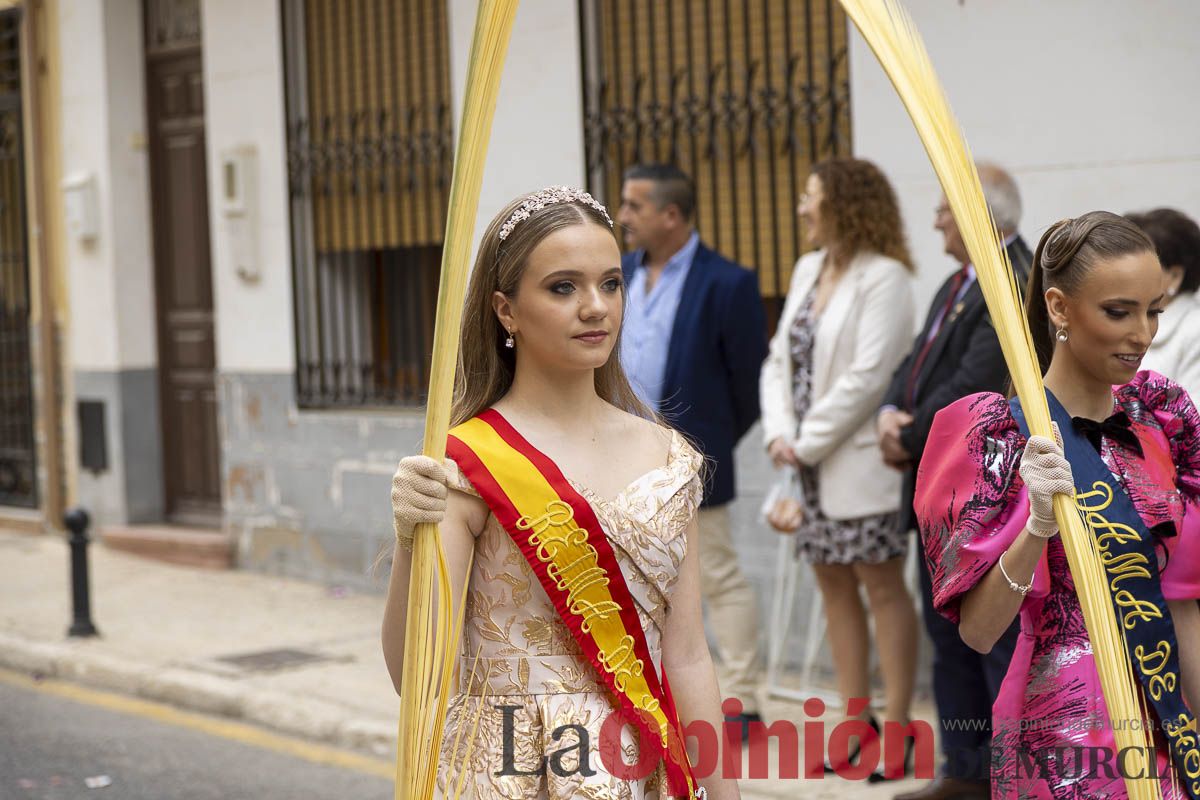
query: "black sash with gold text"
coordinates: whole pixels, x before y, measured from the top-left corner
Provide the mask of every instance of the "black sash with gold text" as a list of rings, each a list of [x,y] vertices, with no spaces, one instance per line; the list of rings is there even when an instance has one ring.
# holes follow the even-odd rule
[[[1075,430],[1070,416],[1049,390],[1045,391],[1052,419],[1057,423],[1076,486],[1075,503],[1098,544],[1117,621],[1123,632],[1127,655],[1147,699],[1161,723],[1181,785],[1192,800],[1200,800],[1200,748],[1196,719],[1182,698],[1182,683],[1175,630],[1161,587],[1155,541],[1122,485],[1117,481],[1087,437]],[[1021,432],[1028,438],[1030,432],[1019,402],[1015,397],[1009,402]]]

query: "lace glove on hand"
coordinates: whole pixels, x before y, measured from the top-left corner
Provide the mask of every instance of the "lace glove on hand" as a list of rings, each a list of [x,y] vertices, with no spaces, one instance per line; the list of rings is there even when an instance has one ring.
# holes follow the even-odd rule
[[[1027,527],[1030,532],[1047,539],[1058,532],[1058,525],[1054,514],[1053,495],[1061,493],[1072,497],[1075,489],[1070,463],[1065,459],[1061,443],[1061,437],[1055,424],[1055,442],[1043,436],[1031,436],[1026,444],[1019,468],[1020,474],[1027,487],[1030,501],[1030,513]]]
[[[444,466],[430,457],[419,455],[402,459],[393,478],[391,496],[394,519],[394,529],[397,540],[404,549],[412,551],[415,527],[422,523],[439,524],[445,516],[447,492],[447,474]]]

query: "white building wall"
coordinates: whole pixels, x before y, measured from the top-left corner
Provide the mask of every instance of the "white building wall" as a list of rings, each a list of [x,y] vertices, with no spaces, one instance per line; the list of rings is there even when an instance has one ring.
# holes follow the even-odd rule
[[[88,243],[69,235],[65,247],[71,315],[69,347],[74,369],[109,371],[152,367],[156,364],[154,295],[149,210],[149,181],[145,121],[144,72],[142,59],[140,2],[131,0],[78,0],[61,5],[60,30],[62,52],[70,54],[62,63],[63,172],[66,180],[91,174],[95,180],[98,235]]]
[[[202,8],[208,139],[211,235],[219,370],[224,373],[292,372],[295,364],[285,143],[286,139],[282,45],[278,4],[269,0],[204,0]],[[584,177],[580,53],[576,4],[555,0],[526,0],[520,6],[502,82],[476,225],[476,242],[493,215],[515,195],[554,183],[582,184]],[[235,253],[240,235],[221,206],[221,154],[242,147],[256,153],[256,250],[262,270],[259,281],[247,281],[237,275]],[[476,4],[470,0],[449,0],[450,64],[456,118],[461,109]]]
[[[140,0],[77,0],[59,5],[60,47],[69,56],[61,61],[62,169],[66,182],[90,176],[95,189],[96,236],[87,242],[68,232],[64,245],[69,309],[66,356],[72,368],[68,384],[69,408],[77,401],[102,402],[108,467],[95,472],[81,471],[74,482],[75,501],[89,509],[98,525],[158,520],[162,511],[161,470],[154,278],[152,248],[141,9]],[[77,441],[75,413],[67,414],[68,441]],[[79,468],[73,459],[67,462],[67,469]]]
[[[525,0],[520,3],[503,72],[476,222],[474,243],[478,242],[488,223],[503,206],[520,194],[557,184],[582,186],[585,178],[581,52],[577,3],[560,0]],[[449,0],[450,58],[453,103],[457,119],[461,113],[477,4],[474,0]]]
[[[140,0],[111,0],[105,3],[105,73],[107,77],[107,152],[110,175],[108,213],[111,232],[107,249],[117,278],[115,299],[117,312],[114,316],[119,344],[119,363],[122,368],[156,367],[157,362],[154,270],[150,207],[149,160],[147,147],[145,77],[141,43],[143,38]]]
[[[296,411],[291,387],[294,358],[279,5],[271,0],[205,0],[203,5],[214,272],[215,276],[227,524],[238,534],[242,565],[344,579],[354,564],[370,562],[390,536],[385,495],[395,460],[419,447],[421,416],[414,412]],[[1200,154],[1193,142],[1200,113],[1189,100],[1190,78],[1200,74],[1200,56],[1185,43],[1185,32],[1200,30],[1200,9],[1185,0],[1163,0],[1148,7],[1074,0],[948,3],[943,0],[908,0],[975,152],[1012,168],[1027,200],[1024,233],[1032,246],[1048,221],[1096,207],[1126,210],[1168,203],[1200,216]],[[476,239],[499,208],[516,195],[552,183],[584,182],[583,102],[577,3],[560,0],[524,0],[520,6],[502,82],[475,228]],[[880,163],[899,191],[915,256],[923,303],[952,267],[930,225],[940,191],[907,117],[869,50],[855,35],[851,53],[854,153]],[[260,283],[247,283],[235,275],[232,242],[220,200],[220,155],[225,149],[251,145],[257,152]],[[755,428],[738,449],[740,496],[734,509],[741,560],[765,598],[770,591],[778,540],[756,521],[757,508],[772,478]],[[476,2],[448,0],[453,101],[456,115],[461,108]]]
[[[1032,250],[1045,227],[1058,219],[1101,208],[1119,213],[1157,206],[1173,206],[1200,218],[1200,104],[1196,103],[1200,58],[1194,35],[1200,28],[1200,5],[1192,0],[1156,0],[1150,3],[1095,2],[1091,0],[1009,0],[1005,2],[906,0],[975,156],[997,162],[1011,169],[1023,194],[1025,211],[1021,229]],[[904,109],[869,48],[855,30],[851,43],[851,97],[855,155],[875,161],[891,178],[899,193],[919,274],[918,298],[924,303],[954,266],[941,250],[941,238],[931,227],[940,189]]]
[[[212,258],[218,370],[222,373],[293,372],[295,362],[286,162],[285,106],[279,4],[273,0],[202,0],[202,14]],[[253,153],[249,175],[253,189],[245,225],[226,214],[222,196],[221,155],[239,148]],[[257,262],[260,278],[248,281],[236,271],[240,248],[248,250]]]
[[[419,450],[422,415],[412,410],[363,411],[358,409],[300,410],[295,399],[295,348],[289,202],[286,167],[287,140],[281,4],[275,0],[202,0],[211,237],[214,280],[224,526],[236,543],[238,566],[337,582],[377,585],[371,566],[393,537],[386,494],[398,459]],[[246,218],[229,215],[224,200],[223,157],[232,151],[251,152],[250,191]],[[237,270],[247,251],[256,257],[259,275],[249,280]]]
[[[106,169],[99,168],[107,163],[106,80],[104,69],[103,15],[100,0],[66,5],[60,12],[60,35],[63,52],[73,55],[62,60],[62,133],[63,173],[68,180],[93,175],[95,179],[99,228],[104,232],[111,205],[107,201],[109,180]],[[79,367],[114,368],[118,364],[116,333],[107,324],[113,319],[115,308],[115,277],[109,264],[110,236],[86,245],[68,235],[65,251],[68,272],[69,305],[72,312],[69,343],[72,364]],[[80,312],[85,304],[95,310],[89,318]]]
[[[1189,43],[1189,32],[1200,29],[1200,5],[1184,0],[1161,0],[1147,7],[1073,0],[948,4],[941,0],[910,0],[909,6],[976,155],[1008,165],[1020,183],[1026,207],[1022,230],[1032,246],[1046,225],[1061,217],[1100,207],[1118,211],[1170,204],[1200,216],[1200,153],[1193,132],[1200,128],[1200,107],[1193,102],[1193,77],[1200,74],[1200,52]],[[222,371],[292,371],[294,352],[286,180],[282,53],[277,4],[269,1],[205,0],[203,6],[213,263],[218,317],[218,360]],[[517,194],[552,183],[584,182],[582,81],[577,4],[554,0],[526,0],[520,5],[502,81],[477,218],[476,240],[497,209]],[[931,225],[940,190],[906,115],[873,55],[855,32],[851,42],[851,92],[855,155],[876,161],[891,177],[900,195],[913,251],[920,267],[919,296],[927,299],[952,267]],[[235,274],[231,230],[220,204],[220,154],[247,145],[257,152],[259,283],[246,282]],[[450,0],[450,63],[455,111],[460,112],[476,6],[472,0]],[[114,291],[94,291],[104,273],[79,271],[71,280],[82,296],[112,298]],[[115,359],[100,352],[109,340],[79,332],[75,339],[85,360]],[[84,40],[64,69],[101,80],[86,65],[90,43]],[[98,12],[99,0],[84,0],[64,8],[64,20]],[[99,146],[85,128],[67,132],[81,142],[66,152],[82,154]],[[97,93],[79,92],[63,98],[85,112]],[[76,161],[67,157],[68,175]]]

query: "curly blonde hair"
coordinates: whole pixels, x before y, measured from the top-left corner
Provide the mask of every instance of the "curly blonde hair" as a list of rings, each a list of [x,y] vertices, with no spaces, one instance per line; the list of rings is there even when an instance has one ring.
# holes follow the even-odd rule
[[[902,264],[910,271],[914,269],[906,238],[896,195],[887,178],[879,168],[869,161],[850,158],[827,159],[813,166],[812,172],[821,180],[823,195],[819,210],[823,224],[828,232],[826,248],[837,262],[846,263],[860,252],[874,252],[891,258]]]

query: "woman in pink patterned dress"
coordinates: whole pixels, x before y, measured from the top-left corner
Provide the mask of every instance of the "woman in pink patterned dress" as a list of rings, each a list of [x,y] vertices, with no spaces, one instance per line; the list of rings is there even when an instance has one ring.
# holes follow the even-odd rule
[[[1186,393],[1168,379],[1137,368],[1154,335],[1163,301],[1161,271],[1150,239],[1123,218],[1100,211],[1052,225],[1038,246],[1027,294],[1030,323],[1051,404],[1066,424],[1068,463],[1061,445],[1042,437],[1023,436],[1019,408],[997,393],[966,396],[937,415],[918,475],[915,505],[933,578],[935,606],[958,625],[965,643],[985,653],[1019,613],[1021,622],[1020,640],[993,711],[992,796],[1007,798],[1119,798],[1127,795],[1092,650],[1053,513],[1052,495],[1075,490],[1075,474],[1097,466],[1133,503],[1129,514],[1140,518],[1140,535],[1132,542],[1158,561],[1158,576],[1148,575],[1166,606],[1153,635],[1174,641],[1184,724],[1179,730],[1161,719],[1143,690],[1156,749],[1153,759],[1165,798],[1200,796],[1200,752],[1190,711],[1200,700],[1200,446],[1200,417]],[[1078,444],[1095,449],[1081,459]]]

